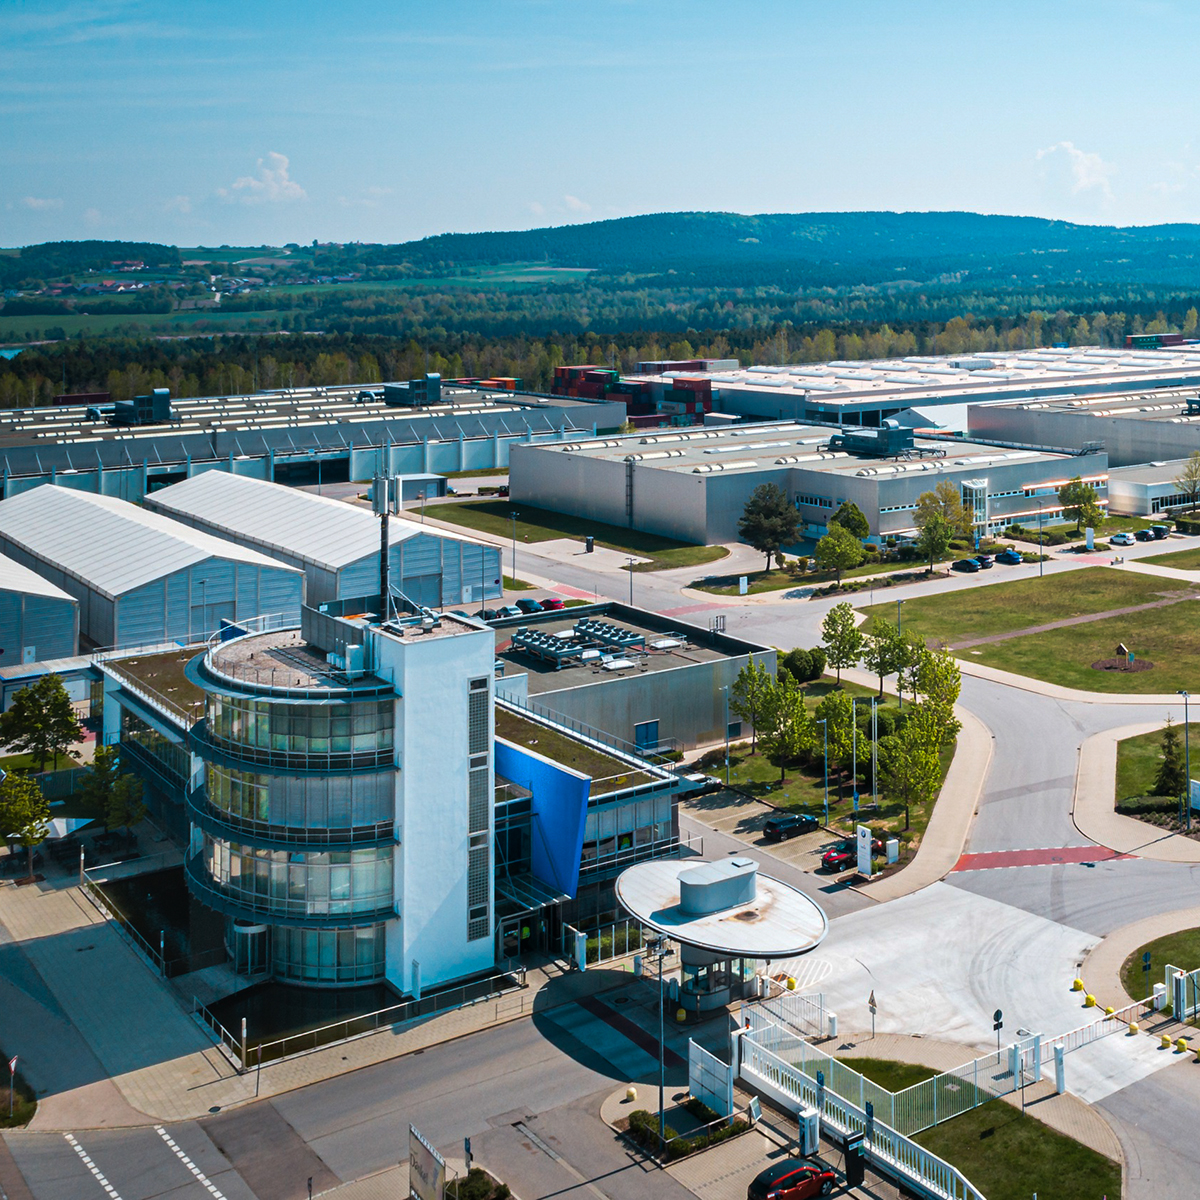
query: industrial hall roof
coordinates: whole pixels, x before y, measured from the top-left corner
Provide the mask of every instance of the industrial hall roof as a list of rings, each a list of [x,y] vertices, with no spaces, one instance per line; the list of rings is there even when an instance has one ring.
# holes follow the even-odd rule
[[[214,557],[283,570],[293,570],[267,556],[184,525],[120,499],[46,483],[0,502],[0,538],[22,548],[26,553],[57,568],[109,598],[115,598],[149,582]]]

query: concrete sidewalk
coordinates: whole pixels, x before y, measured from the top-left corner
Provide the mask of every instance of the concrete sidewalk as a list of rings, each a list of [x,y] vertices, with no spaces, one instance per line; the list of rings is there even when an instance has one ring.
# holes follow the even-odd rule
[[[1071,815],[1081,834],[1090,840],[1124,854],[1166,862],[1200,863],[1200,841],[1163,830],[1153,825],[1116,812],[1114,806],[1118,743],[1127,738],[1157,731],[1163,727],[1160,722],[1131,725],[1102,731],[1085,740],[1080,747]]]

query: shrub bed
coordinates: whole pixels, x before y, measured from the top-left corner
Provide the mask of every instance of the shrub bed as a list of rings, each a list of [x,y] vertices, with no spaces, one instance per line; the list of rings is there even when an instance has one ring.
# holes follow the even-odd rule
[[[682,1137],[669,1125],[664,1127],[665,1147],[660,1142],[658,1131],[658,1116],[646,1110],[641,1109],[631,1112],[628,1121],[628,1135],[641,1147],[670,1161],[678,1159],[718,1144],[749,1129],[749,1123],[740,1117],[728,1124],[703,1131],[692,1137]],[[701,1108],[711,1113],[711,1109],[697,1101]],[[693,1115],[697,1115],[690,1107],[691,1101],[685,1106]],[[712,1119],[717,1119],[715,1112]]]

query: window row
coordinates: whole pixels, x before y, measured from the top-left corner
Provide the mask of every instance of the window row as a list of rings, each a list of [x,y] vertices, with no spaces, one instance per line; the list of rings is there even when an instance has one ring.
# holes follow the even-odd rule
[[[207,767],[207,797],[212,806],[241,821],[265,826],[304,829],[340,829],[389,823],[394,820],[394,777],[389,773],[350,775],[271,776],[209,763]]]
[[[334,704],[290,704],[210,693],[206,699],[209,735],[217,742],[275,752],[313,754],[343,754],[391,750],[393,743],[393,705],[391,700],[345,702]]]
[[[190,755],[184,747],[173,742],[127,709],[122,708],[121,742],[134,744],[143,752],[151,756],[165,772],[183,784],[190,775]]]
[[[272,972],[278,978],[305,982],[329,983],[369,982],[383,978],[385,968],[386,926],[380,924],[353,930],[314,930],[278,926],[271,930]]]
[[[393,894],[392,852],[390,846],[348,851],[302,852],[264,850],[218,839],[204,834],[203,863],[215,885],[252,908],[266,912],[319,916],[372,912],[391,905]]]

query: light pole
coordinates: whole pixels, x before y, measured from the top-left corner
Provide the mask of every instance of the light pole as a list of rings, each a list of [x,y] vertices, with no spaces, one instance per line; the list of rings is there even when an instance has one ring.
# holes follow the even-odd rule
[[[663,961],[669,952],[666,948],[666,938],[659,937],[647,942],[647,948],[657,961],[658,969],[660,1019],[659,1054],[659,1130],[660,1144],[665,1143],[665,999],[663,987]]]
[[[424,523],[425,517],[425,503],[426,493],[422,490],[418,495],[421,507],[420,509],[421,513],[421,523]],[[514,569],[514,577],[515,575],[515,567]]]
[[[877,777],[877,747],[878,743],[877,732],[877,698],[873,696],[871,702],[872,746],[872,803],[878,806]]]
[[[629,577],[629,606],[633,607],[633,569],[636,560],[632,557],[627,557],[627,566]]]
[[[1190,745],[1188,724],[1189,700],[1189,692],[1180,689],[1179,694],[1183,697],[1185,709],[1185,797],[1186,829],[1189,833],[1191,826],[1190,779]]]
[[[729,685],[724,685],[719,689],[723,694],[724,704],[725,778],[726,788],[730,782],[729,726]]]
[[[1044,551],[1042,531],[1043,508],[1041,501],[1038,504],[1038,524],[1039,534],[1038,538],[1039,550],[1039,577],[1044,577]]]
[[[829,820],[828,805],[828,719],[817,719],[817,723],[821,723],[823,727],[824,743],[824,823],[827,827]]]
[[[903,705],[902,689],[903,679],[903,666],[897,669],[897,689],[898,703],[901,710]],[[899,597],[896,602],[897,606],[897,625],[898,643],[902,632],[902,611],[901,607],[905,600]]]
[[[905,602],[903,598],[898,598],[896,602],[897,606],[897,626],[898,634],[902,632],[902,614],[901,605]]]
[[[511,510],[512,530],[512,576],[514,587],[515,587],[517,575],[516,568],[516,521],[519,514],[515,510]]]
[[[856,697],[852,697],[852,800],[854,811],[857,815],[858,810],[857,747]]]

